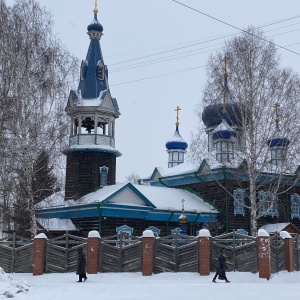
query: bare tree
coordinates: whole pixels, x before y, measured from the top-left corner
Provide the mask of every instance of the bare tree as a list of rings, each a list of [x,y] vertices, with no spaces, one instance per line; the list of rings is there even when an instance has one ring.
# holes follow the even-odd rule
[[[230,58],[227,62],[228,81],[229,92],[226,96],[226,102],[237,102],[241,112],[238,117],[242,128],[239,137],[242,142],[235,154],[246,162],[246,168],[239,171],[245,173],[249,179],[247,195],[249,202],[245,205],[251,212],[252,235],[257,233],[257,220],[275,207],[273,200],[266,210],[261,209],[264,203],[257,201],[258,190],[267,189],[271,195],[282,193],[291,187],[299,178],[294,176],[291,182],[282,179],[287,174],[295,174],[295,166],[299,164],[299,150],[300,125],[298,121],[300,110],[300,76],[288,68],[281,68],[280,59],[274,44],[269,42],[262,32],[251,27],[246,32],[227,41],[223,49],[210,57],[207,69],[207,82],[204,92],[203,104],[220,103],[224,90],[224,73],[223,65],[224,55]],[[279,159],[271,161],[270,141],[275,137],[285,137],[289,140],[280,155]],[[263,174],[272,174],[272,178],[277,180],[261,180]],[[274,107],[275,103],[279,111],[274,122],[275,111]],[[197,143],[199,133],[194,136],[193,143]],[[196,113],[201,116],[199,108]]]
[[[132,183],[133,184],[139,184],[140,176],[137,174],[133,172],[131,174],[126,177],[125,181],[128,182]]]
[[[18,0],[13,7],[8,7],[4,0],[0,0],[0,45],[0,54],[1,58],[0,67],[0,103],[2,110],[0,117],[0,126],[1,163],[5,160],[9,167],[1,176],[2,189],[0,198],[4,198],[2,191],[9,192],[14,202],[7,205],[25,209],[29,215],[30,223],[27,228],[33,236],[37,232],[34,205],[37,201],[36,194],[45,195],[32,183],[38,172],[36,166],[42,153],[46,153],[51,165],[58,171],[61,161],[61,151],[65,145],[68,132],[67,122],[64,110],[66,100],[77,66],[77,62],[61,44],[59,40],[52,32],[53,22],[49,13],[34,0]],[[10,178],[10,187],[5,182],[5,177]]]

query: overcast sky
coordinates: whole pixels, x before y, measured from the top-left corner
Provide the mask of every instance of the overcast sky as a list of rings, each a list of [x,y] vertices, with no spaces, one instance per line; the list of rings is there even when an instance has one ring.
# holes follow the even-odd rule
[[[238,32],[236,29],[181,5],[170,0],[98,0],[98,19],[104,28],[101,45],[105,63],[108,67],[110,88],[112,96],[117,98],[121,114],[120,118],[116,121],[116,147],[123,155],[117,159],[117,181],[122,181],[132,172],[137,173],[141,178],[151,174],[155,166],[166,167],[168,158],[165,146],[166,141],[172,136],[175,130],[176,114],[174,110],[178,105],[181,109],[179,117],[181,136],[190,144],[191,132],[195,132],[198,124],[195,107],[201,100],[206,78],[206,65],[209,55],[221,47],[225,36]],[[222,21],[243,29],[251,25],[257,27],[273,23],[275,24],[264,27],[264,33],[278,44],[300,54],[300,0],[254,0],[250,1],[232,0],[220,1],[181,0],[180,2]],[[86,27],[93,19],[94,0],[39,0],[40,4],[52,12],[55,23],[54,30],[71,53],[80,59],[85,59],[89,43]],[[300,74],[300,56],[279,48],[283,66],[290,66]],[[14,2],[10,0],[6,3]]]

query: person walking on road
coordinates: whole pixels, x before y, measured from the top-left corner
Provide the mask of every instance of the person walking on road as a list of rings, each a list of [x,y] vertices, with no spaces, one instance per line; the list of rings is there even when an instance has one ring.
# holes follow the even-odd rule
[[[226,260],[225,256],[222,249],[221,251],[220,249],[220,254],[218,258],[218,265],[215,276],[214,277],[212,281],[212,282],[217,283],[216,281],[217,275],[219,280],[225,280],[226,284],[227,283],[231,282],[227,279],[226,274],[226,269],[228,268],[226,264]]]
[[[77,270],[76,274],[79,275],[79,280],[76,282],[82,282],[82,278],[85,282],[87,280],[86,271],[86,257],[82,247],[80,247],[76,250],[78,251],[78,255]]]

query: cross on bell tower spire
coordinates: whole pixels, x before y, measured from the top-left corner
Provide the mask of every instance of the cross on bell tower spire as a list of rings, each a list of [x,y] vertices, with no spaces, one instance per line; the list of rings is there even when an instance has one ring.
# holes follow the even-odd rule
[[[230,58],[229,57],[225,55],[223,60],[221,61],[224,61],[224,83],[223,100],[223,109],[222,111],[224,114],[227,113],[226,106],[225,108],[226,102],[226,93],[228,88],[227,85],[227,80],[228,76],[227,69],[227,62]]]
[[[177,127],[179,124],[179,110],[181,110],[181,107],[180,109],[178,105],[177,108],[175,110],[177,113],[176,119],[176,123],[175,123]]]
[[[98,13],[97,0],[95,0],[95,6],[93,10],[94,14],[97,14]]]

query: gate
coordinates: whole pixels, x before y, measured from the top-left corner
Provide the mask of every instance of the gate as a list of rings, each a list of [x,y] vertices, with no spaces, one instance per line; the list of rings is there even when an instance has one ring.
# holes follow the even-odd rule
[[[284,239],[279,236],[281,235],[277,232],[272,236],[271,235],[270,240],[271,260],[271,273],[274,273],[285,270],[285,248]]]
[[[33,253],[33,240],[25,238],[19,236],[14,233],[13,235],[0,239],[0,265],[6,273],[32,273]]]
[[[197,238],[181,234],[175,233],[175,234],[160,238],[155,240],[155,252],[154,269],[154,273],[169,272],[198,272],[198,247]]]
[[[218,236],[212,238],[211,253],[211,270],[215,271],[218,265],[218,257],[220,253],[220,250],[223,250],[227,261],[228,271],[250,272],[254,273],[258,272],[257,257],[257,247],[256,240],[254,237],[234,232]]]
[[[125,232],[120,232],[120,233],[109,237],[101,238],[100,243],[99,266],[99,272],[137,272],[141,271],[141,257],[142,253],[141,244],[141,237],[136,237],[130,236]]]
[[[87,251],[87,239],[79,237],[67,233],[61,236],[47,240],[46,246],[45,257],[45,273],[53,273],[76,272],[78,255],[77,250],[80,247],[82,247],[85,255]]]
[[[296,235],[292,235],[293,246],[293,263],[294,271],[300,271],[300,241],[299,236],[297,233]]]

